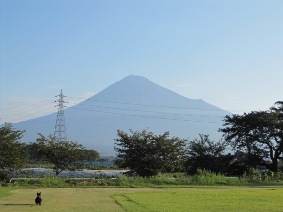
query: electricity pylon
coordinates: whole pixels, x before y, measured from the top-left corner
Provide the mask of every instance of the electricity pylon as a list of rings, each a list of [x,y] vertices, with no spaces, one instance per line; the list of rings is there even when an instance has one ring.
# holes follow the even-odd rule
[[[64,103],[68,103],[64,101],[64,97],[67,97],[62,94],[62,90],[61,88],[61,93],[55,97],[60,97],[54,102],[58,102],[58,105],[55,107],[58,107],[57,117],[56,122],[54,134],[55,139],[60,142],[61,141],[67,141],[66,127],[65,123],[64,110]]]

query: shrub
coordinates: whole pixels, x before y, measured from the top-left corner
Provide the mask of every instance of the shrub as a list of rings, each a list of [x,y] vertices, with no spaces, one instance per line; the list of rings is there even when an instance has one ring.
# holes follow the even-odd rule
[[[217,174],[210,171],[199,169],[197,170],[197,174],[193,176],[193,181],[195,184],[206,185],[233,185],[241,183],[239,178],[235,177],[227,177],[221,174]]]

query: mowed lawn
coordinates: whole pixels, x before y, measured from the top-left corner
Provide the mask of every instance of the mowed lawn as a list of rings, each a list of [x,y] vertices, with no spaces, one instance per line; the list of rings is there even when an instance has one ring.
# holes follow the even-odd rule
[[[6,212],[11,211],[63,211],[103,211],[107,212],[116,211],[148,211],[203,211],[283,211],[283,188],[273,188],[269,187],[261,188],[239,187],[211,187],[205,188],[197,187],[195,188],[170,188],[166,189],[140,188],[54,188],[32,189],[21,189],[13,190],[11,195],[0,198],[0,211]],[[39,206],[34,205],[34,200],[37,192],[42,191],[43,205]]]
[[[36,189],[19,189],[11,191],[12,195],[6,196],[0,198],[0,212],[19,211],[19,212],[32,211],[57,211],[61,212],[78,211],[102,211],[109,212],[113,211],[117,212],[121,211],[125,211],[115,200],[112,196],[114,194],[127,193],[136,192],[136,189],[126,188],[40,188]],[[34,201],[37,192],[41,192],[43,201],[41,206],[35,206]],[[149,191],[152,189],[138,189],[138,191]]]
[[[167,189],[150,192],[137,192],[129,194],[120,194],[114,195],[115,199],[124,207],[126,211],[160,211],[164,212],[179,211],[192,211],[201,212],[208,211],[206,212],[215,211],[215,212],[222,211],[238,211],[266,211],[270,212],[272,211],[276,212],[283,211],[283,188],[270,188],[226,187],[218,188],[200,188],[178,189]]]

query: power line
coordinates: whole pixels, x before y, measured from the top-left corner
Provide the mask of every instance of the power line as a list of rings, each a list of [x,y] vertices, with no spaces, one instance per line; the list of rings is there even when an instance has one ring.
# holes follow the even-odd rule
[[[219,110],[223,110],[221,109],[205,109],[201,108],[183,107],[174,106],[156,105],[143,104],[124,102],[114,101],[102,100],[96,99],[98,100],[80,98],[74,97],[68,97],[68,98],[80,100],[90,101],[107,103],[120,104],[129,105],[133,105],[149,107],[168,108],[177,108],[191,110],[212,110],[210,111]],[[23,110],[21,110],[18,108],[8,108],[14,110],[21,114],[16,115],[18,113],[14,112],[6,113],[4,117],[6,118],[4,119],[8,119],[11,117],[17,116],[17,118],[22,117],[24,117],[24,115],[22,115],[22,113],[29,113],[34,114],[36,110],[36,113],[47,111],[50,111],[51,108],[53,108],[53,106],[51,107],[40,107],[40,110],[36,109],[37,110],[33,109],[39,104],[37,103],[38,104],[33,104],[28,106],[28,107]],[[242,113],[245,111],[240,111],[230,110],[228,109],[224,111],[227,111],[233,113]],[[47,100],[45,100],[41,102],[43,103]]]
[[[113,109],[128,111],[142,112],[151,113],[163,114],[174,115],[180,115],[197,116],[202,117],[206,116],[208,117],[210,115],[203,115],[199,114],[197,115],[186,113],[182,114],[166,112],[158,111],[145,110],[135,109],[130,109],[117,107],[103,106],[99,105],[87,104],[87,102],[109,103],[112,104],[127,105],[144,107],[151,108],[156,108],[181,109],[188,110],[209,111],[227,111],[233,113],[243,113],[243,111],[225,110],[218,108],[220,109],[214,108],[216,109],[210,108],[211,109],[192,107],[182,107],[178,106],[160,105],[147,104],[137,103],[128,102],[116,101],[107,100],[93,99],[91,98],[87,99],[81,98],[67,97],[71,99],[83,100],[85,100],[80,102],[80,104],[88,106],[96,106],[94,107]],[[45,111],[47,112],[54,113],[49,109],[53,108],[49,106],[48,107],[44,106],[39,108],[41,109],[39,109],[35,107],[39,104],[33,104],[22,110],[18,108],[8,108],[13,110],[15,110],[14,111],[7,114],[7,113],[1,118],[4,119],[16,119],[14,118],[15,116],[18,120],[20,119],[24,119],[25,117],[35,115]],[[239,99],[242,100],[249,100],[247,99]],[[42,103],[46,101],[45,99]],[[213,116],[216,117],[220,117],[218,116]],[[34,116],[31,118],[35,118]]]
[[[221,111],[221,109],[209,109],[197,108],[183,107],[173,106],[157,105],[145,104],[137,103],[121,102],[117,101],[99,100],[87,99],[85,102],[89,101],[105,103],[118,104],[134,106],[151,107],[155,108],[178,109],[184,109],[188,110],[191,109],[203,111]],[[200,114],[196,115],[197,114],[181,113],[174,113],[158,111],[148,110],[133,109],[125,108],[113,107],[97,105],[82,103],[81,101],[80,105],[84,105],[94,107],[110,109],[121,110],[126,111],[141,112],[152,113],[170,115],[188,116],[207,117],[213,117],[210,115],[204,115]],[[137,116],[142,117],[155,118],[173,120],[180,120],[175,118],[174,118],[150,116],[142,115],[144,116],[138,115],[121,113],[117,113],[101,111],[97,112],[103,113],[107,113],[131,116]],[[78,106],[76,105],[70,108],[73,108]],[[213,116],[216,117],[224,117],[222,116]],[[187,121],[193,121],[191,120],[184,120]],[[86,110],[88,109],[80,109],[82,110]],[[95,110],[87,110],[89,111],[93,111]],[[63,99],[64,103],[66,102]],[[73,97],[69,97],[67,98],[71,98]],[[35,110],[31,110],[29,111],[33,111]],[[56,96],[57,97],[61,95]],[[63,97],[65,97],[64,94]],[[59,119],[55,120],[58,121],[58,120]],[[57,105],[58,106],[61,104]],[[194,121],[197,122],[199,121]]]
[[[202,110],[215,111],[219,111],[223,110],[219,108],[220,109],[213,109],[197,108],[186,107],[174,106],[158,105],[145,104],[139,103],[120,102],[116,101],[100,100],[94,99],[96,100],[92,99],[87,99],[84,101],[104,102],[102,103],[122,104],[125,105],[142,106],[149,107],[166,108],[179,109],[183,109]]]
[[[113,107],[97,105],[85,104],[86,103],[81,103],[78,105],[82,105],[94,107],[107,109],[111,109],[127,111],[139,112],[152,113],[162,114],[171,115],[188,116],[206,117],[222,117],[224,116],[207,115],[198,114],[182,113],[175,113],[167,112],[155,111],[145,110],[135,109],[123,108]],[[79,106],[75,105],[75,106],[71,108],[76,108]]]
[[[147,118],[156,119],[168,120],[179,121],[189,122],[206,123],[211,123],[215,124],[220,122],[212,121],[207,121],[193,120],[183,119],[171,118],[165,117],[149,116],[143,115],[131,114],[121,113],[105,111],[93,110],[89,109],[79,108],[74,107],[69,109],[79,110],[88,111],[92,111],[96,112],[109,114],[116,115],[130,116],[135,117]]]

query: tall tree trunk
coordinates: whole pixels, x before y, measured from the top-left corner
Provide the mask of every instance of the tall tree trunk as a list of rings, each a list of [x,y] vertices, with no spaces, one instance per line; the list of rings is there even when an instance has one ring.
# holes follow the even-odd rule
[[[277,172],[278,172],[278,162],[277,158],[274,158],[272,161],[271,168],[270,166],[270,171]]]

